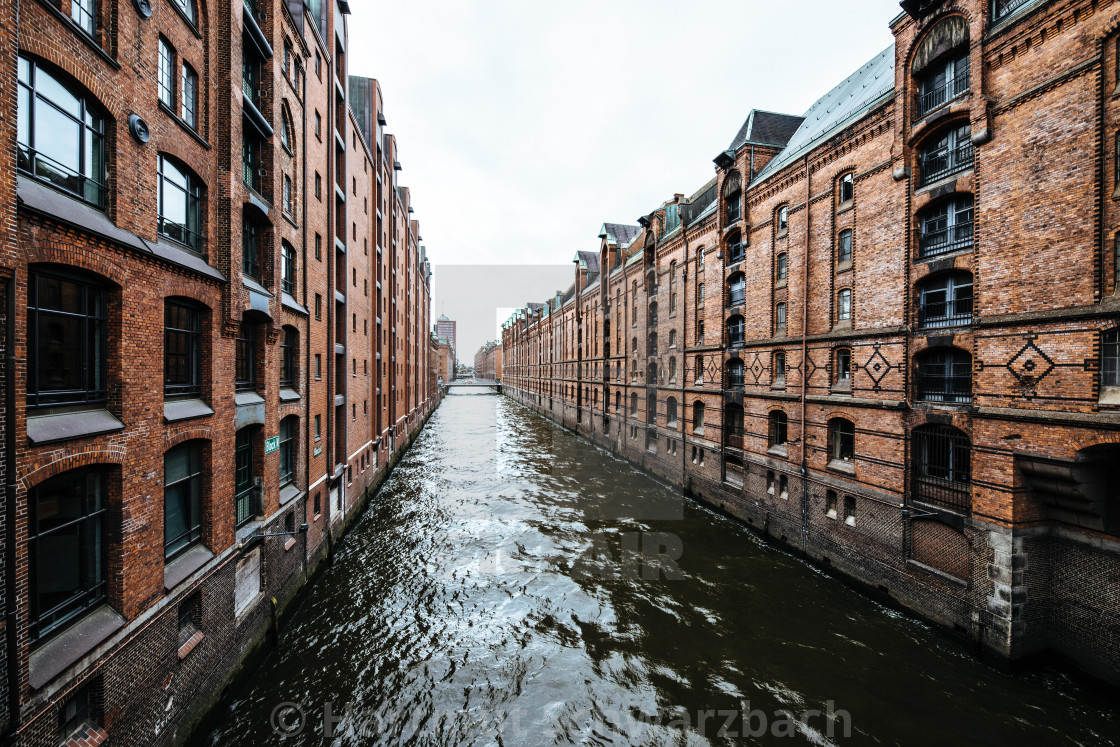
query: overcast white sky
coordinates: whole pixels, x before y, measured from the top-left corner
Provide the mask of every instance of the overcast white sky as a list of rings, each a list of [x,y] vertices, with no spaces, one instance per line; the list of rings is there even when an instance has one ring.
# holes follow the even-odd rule
[[[350,72],[379,79],[384,93],[388,131],[398,135],[403,183],[410,188],[422,236],[435,266],[433,314],[464,319],[480,310],[461,308],[464,295],[439,290],[456,278],[439,276],[439,265],[492,264],[568,264],[577,250],[596,250],[602,222],[632,223],[678,191],[689,195],[713,176],[713,157],[728,146],[752,107],[801,115],[822,94],[892,43],[888,24],[900,11],[897,0],[569,0],[563,3],[523,0],[351,0]],[[459,359],[468,361],[489,332],[466,335],[460,321]],[[536,297],[489,305],[514,306]],[[572,278],[560,277],[555,286],[565,289]]]

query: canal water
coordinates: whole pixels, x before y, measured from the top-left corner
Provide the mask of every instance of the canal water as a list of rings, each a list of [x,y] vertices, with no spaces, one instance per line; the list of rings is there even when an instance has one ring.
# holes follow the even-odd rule
[[[800,560],[763,543],[736,522],[712,512],[507,399],[491,395],[452,395],[443,403],[343,543],[250,681],[221,708],[217,724],[200,742],[223,747],[282,745],[690,745],[755,743],[987,745],[1120,744],[1120,707],[1115,694],[1050,669],[1013,677],[976,661],[963,646],[923,623],[874,603]]]

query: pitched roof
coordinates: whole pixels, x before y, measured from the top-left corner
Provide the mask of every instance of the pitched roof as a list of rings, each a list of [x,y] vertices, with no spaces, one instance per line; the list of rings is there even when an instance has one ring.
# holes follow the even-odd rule
[[[730,152],[734,152],[746,144],[767,145],[781,147],[786,145],[802,123],[803,117],[759,110],[752,110],[729,147]]]
[[[599,256],[597,252],[577,251],[577,258],[581,267],[591,272],[598,273],[600,269],[599,264]]]
[[[635,225],[604,223],[600,230],[599,237],[611,241],[621,247],[626,245],[636,237],[641,230],[641,226]]]
[[[784,149],[766,165],[752,182],[756,183],[775,173],[810,150],[817,145],[865,115],[875,106],[894,92],[894,45],[892,44],[812,105],[806,113],[803,121]]]

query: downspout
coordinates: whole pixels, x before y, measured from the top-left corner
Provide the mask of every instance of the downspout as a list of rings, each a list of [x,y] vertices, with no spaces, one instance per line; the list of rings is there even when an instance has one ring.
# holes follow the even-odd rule
[[[801,380],[801,412],[800,435],[801,444],[800,469],[802,480],[802,537],[807,540],[809,521],[809,492],[807,476],[806,457],[807,442],[806,431],[807,401],[807,379],[808,373],[807,350],[808,299],[811,210],[811,186],[808,155],[803,160],[806,186],[805,210],[806,214],[805,241],[805,251],[803,259],[803,287],[802,291],[803,301],[801,356],[802,375]]]
[[[14,735],[20,724],[20,692],[16,595],[17,577],[16,571],[17,511],[16,452],[15,448],[16,406],[15,371],[16,367],[15,344],[16,283],[14,273],[6,284],[8,318],[5,331],[6,365],[5,400],[5,468],[6,472],[5,541],[5,610],[8,706],[8,736]]]
[[[687,236],[688,225],[682,211],[681,216],[681,225],[684,253],[682,280],[682,326],[680,339],[681,343],[681,363],[680,367],[681,383],[681,397],[678,414],[678,420],[680,424],[681,444],[682,483],[682,490],[687,493],[686,467],[685,416],[687,409],[686,405],[687,361],[687,311],[689,307],[687,299],[689,248]]]
[[[17,465],[15,445],[16,409],[15,373],[16,367],[15,344],[16,284],[14,272],[7,282],[7,322],[5,331],[6,365],[5,398],[5,473],[6,477],[5,534],[5,619],[8,705],[7,742],[13,742],[21,721],[20,696],[21,692],[16,601],[17,576],[16,572],[17,512],[16,499],[17,493],[16,470]],[[21,0],[14,0],[14,23],[17,52],[20,27]]]
[[[307,485],[311,485],[311,452],[314,448],[311,431],[311,386],[313,354],[310,343],[311,339],[312,311],[309,304],[308,283],[307,221],[308,215],[307,188],[307,131],[306,104],[304,104],[302,134],[301,166],[302,186],[301,192],[302,214],[301,227],[303,252],[302,273],[302,298],[304,308],[308,310],[305,341],[306,361],[303,400],[305,411],[304,425],[305,435],[303,454],[305,481]],[[303,572],[305,576],[307,567],[308,533],[304,533]],[[302,85],[301,98],[303,102],[307,102],[307,84],[306,65],[304,65],[305,72]],[[307,503],[311,498],[309,489],[304,498],[304,522],[308,523]]]

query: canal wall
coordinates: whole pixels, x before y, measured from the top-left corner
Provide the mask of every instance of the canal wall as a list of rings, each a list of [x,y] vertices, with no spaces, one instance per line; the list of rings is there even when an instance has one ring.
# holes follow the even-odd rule
[[[688,497],[731,516],[766,539],[792,550],[878,599],[907,610],[971,644],[976,655],[1002,668],[1018,669],[1055,655],[1113,686],[1120,686],[1120,645],[1115,578],[1120,574],[1120,544],[1099,538],[1088,544],[1081,535],[1056,533],[1051,527],[1012,529],[971,517],[940,515],[930,522],[910,513],[897,495],[879,493],[867,486],[816,473],[802,474],[789,461],[746,454],[741,482],[726,479],[719,445],[700,437],[661,433],[649,448],[646,444],[646,425],[634,419],[614,417],[514,387],[506,381],[504,395],[684,492]]]

